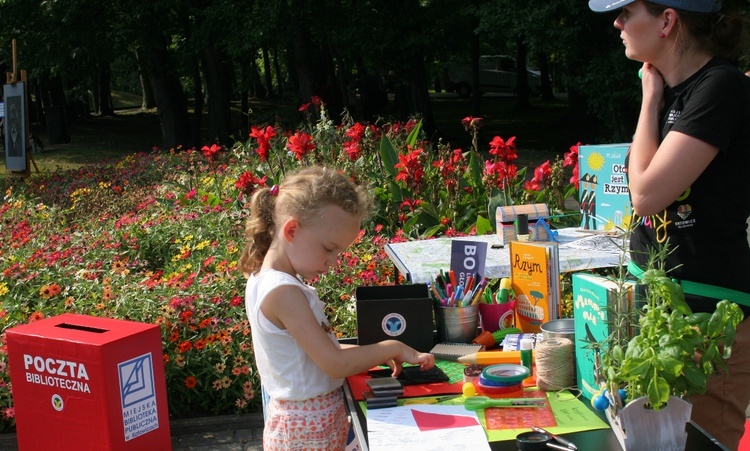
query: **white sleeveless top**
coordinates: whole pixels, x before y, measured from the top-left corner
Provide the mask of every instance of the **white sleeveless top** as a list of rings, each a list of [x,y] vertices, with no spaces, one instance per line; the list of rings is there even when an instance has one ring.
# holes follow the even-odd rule
[[[326,328],[330,326],[323,309],[324,304],[319,298],[314,288],[301,282],[296,278],[286,273],[274,270],[265,270],[250,276],[246,285],[245,306],[251,329],[256,363],[263,386],[270,397],[283,400],[304,400],[327,393],[342,386],[344,379],[334,379],[327,375],[304,351],[287,330],[278,328],[265,317],[260,308],[269,293],[276,288],[285,285],[296,285],[305,295],[316,319]],[[333,333],[329,332],[329,336],[336,346],[341,347]]]

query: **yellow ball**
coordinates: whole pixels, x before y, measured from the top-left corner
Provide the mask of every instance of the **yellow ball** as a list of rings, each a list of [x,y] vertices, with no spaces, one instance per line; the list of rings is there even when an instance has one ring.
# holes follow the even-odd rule
[[[477,393],[474,384],[471,382],[465,382],[462,387],[462,390],[463,396],[467,398],[470,397],[476,396]]]

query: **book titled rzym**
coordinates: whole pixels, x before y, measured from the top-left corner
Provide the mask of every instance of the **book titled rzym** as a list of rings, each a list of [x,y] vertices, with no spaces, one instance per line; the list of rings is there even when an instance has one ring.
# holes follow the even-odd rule
[[[525,333],[535,333],[541,332],[541,324],[559,318],[560,290],[560,277],[559,250],[556,242],[535,242],[514,241],[510,242],[510,271],[512,288],[516,296],[516,311],[517,325]]]

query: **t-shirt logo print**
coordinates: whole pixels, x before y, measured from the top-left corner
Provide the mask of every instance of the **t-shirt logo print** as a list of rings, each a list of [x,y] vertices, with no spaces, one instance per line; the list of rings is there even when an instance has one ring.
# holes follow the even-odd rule
[[[678,207],[677,212],[678,216],[680,216],[680,218],[684,220],[691,214],[692,210],[691,206],[688,204],[683,204]]]
[[[397,313],[390,313],[383,318],[381,325],[383,331],[386,335],[394,337],[401,335],[405,331],[406,327],[406,322],[405,318],[401,315]]]

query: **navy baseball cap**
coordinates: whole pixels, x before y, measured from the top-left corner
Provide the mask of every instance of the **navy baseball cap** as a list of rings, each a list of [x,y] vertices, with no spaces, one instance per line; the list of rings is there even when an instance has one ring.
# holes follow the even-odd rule
[[[646,0],[650,3],[680,10],[701,13],[712,13],[721,10],[721,0]],[[595,12],[601,12],[614,11],[634,2],[635,0],[589,0],[588,4],[591,10]]]

